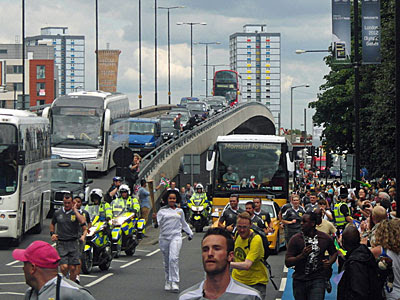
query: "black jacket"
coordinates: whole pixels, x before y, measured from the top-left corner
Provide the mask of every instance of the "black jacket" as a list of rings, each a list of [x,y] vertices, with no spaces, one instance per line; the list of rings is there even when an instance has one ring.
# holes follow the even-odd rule
[[[383,299],[382,294],[383,285],[378,278],[377,264],[375,258],[371,252],[366,246],[361,244],[360,246],[352,251],[347,253],[344,265],[344,273],[338,285],[337,300],[354,300],[358,299],[367,300],[379,300]]]

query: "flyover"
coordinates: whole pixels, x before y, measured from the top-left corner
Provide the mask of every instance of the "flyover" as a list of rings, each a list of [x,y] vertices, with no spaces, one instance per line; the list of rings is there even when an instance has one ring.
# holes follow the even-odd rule
[[[211,117],[191,130],[183,132],[178,139],[170,141],[148,154],[144,159],[149,162],[140,170],[139,178],[144,178],[148,181],[152,181],[156,184],[161,180],[160,173],[165,172],[168,178],[174,178],[179,172],[182,157],[186,154],[201,154],[207,150],[216,140],[218,136],[226,135],[234,133],[239,134],[265,134],[274,135],[276,131],[274,119],[268,108],[264,105],[258,102],[246,102],[232,108],[229,108],[222,112]],[[158,199],[161,195],[160,191],[155,192],[155,199]]]

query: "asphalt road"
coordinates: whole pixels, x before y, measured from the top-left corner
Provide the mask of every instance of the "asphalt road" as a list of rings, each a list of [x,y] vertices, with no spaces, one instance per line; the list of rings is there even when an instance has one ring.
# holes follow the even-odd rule
[[[90,275],[81,275],[81,285],[89,289],[96,299],[177,299],[177,294],[164,291],[164,275],[161,252],[158,247],[158,230],[150,227],[146,233],[148,237],[143,240],[132,257],[128,257],[123,254],[119,258],[112,261],[111,268],[107,271],[100,271],[96,266]],[[24,292],[27,288],[22,269],[22,263],[13,260],[11,252],[15,248],[4,247],[0,249],[0,299],[23,299]],[[204,279],[204,274],[202,266],[200,246],[203,233],[196,233],[193,240],[189,242],[185,236],[180,257],[180,272],[181,280],[180,285],[181,291]],[[281,278],[287,276],[283,271],[284,252],[276,256],[270,256],[269,261],[271,265],[275,281],[279,288],[281,284]],[[42,240],[50,242],[48,226],[51,220],[46,220],[42,233],[38,235],[27,234],[18,248],[26,248],[33,240]],[[95,178],[91,188],[98,187],[107,190],[115,172],[113,169],[107,176]],[[276,291],[270,283],[267,288],[267,299],[276,299],[281,297],[282,292]]]

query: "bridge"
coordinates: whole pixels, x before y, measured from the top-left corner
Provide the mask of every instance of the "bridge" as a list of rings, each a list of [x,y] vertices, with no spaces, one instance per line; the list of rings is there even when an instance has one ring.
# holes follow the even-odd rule
[[[155,184],[161,180],[160,173],[164,171],[169,178],[173,178],[178,175],[182,157],[186,154],[202,154],[215,142],[218,136],[233,134],[255,134],[274,135],[276,132],[274,119],[268,108],[264,105],[258,102],[247,102],[228,109],[207,119],[189,131],[182,132],[178,139],[171,140],[161,146],[148,154],[143,158],[147,163],[142,167],[139,174],[139,178],[144,178],[148,181],[153,180]],[[156,200],[162,195],[158,190],[155,195]]]

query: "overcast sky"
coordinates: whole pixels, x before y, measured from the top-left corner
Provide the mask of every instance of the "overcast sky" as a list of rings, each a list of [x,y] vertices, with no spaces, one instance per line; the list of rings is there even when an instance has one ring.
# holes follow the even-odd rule
[[[303,128],[304,110],[308,102],[315,100],[324,76],[329,71],[323,61],[324,53],[295,54],[295,49],[327,49],[331,40],[331,0],[158,0],[158,6],[186,6],[184,8],[171,11],[171,87],[173,103],[178,103],[181,96],[190,96],[190,26],[177,26],[175,22],[206,22],[208,26],[193,26],[193,41],[198,42],[220,42],[220,45],[209,46],[209,64],[229,64],[229,35],[235,32],[242,32],[244,24],[267,24],[267,32],[281,32],[281,84],[282,126],[286,128],[290,127],[290,86],[310,83],[310,88],[296,88],[294,94],[294,128]],[[138,0],[99,0],[99,49],[105,49],[108,42],[111,48],[121,50],[118,81],[118,91],[128,94],[133,106],[137,107],[138,81]],[[52,26],[69,26],[69,34],[84,35],[86,40],[86,89],[91,90],[95,89],[95,0],[36,0],[26,1],[26,36],[39,35],[41,27]],[[154,104],[154,0],[142,0],[142,91],[145,106]],[[17,35],[21,36],[21,1],[11,0],[0,0],[0,43],[14,43]],[[165,10],[158,10],[158,103],[167,103],[167,16]],[[194,95],[205,95],[205,47],[200,45],[194,45]],[[308,108],[307,113],[307,132],[311,129],[311,116],[314,112]],[[209,68],[209,79],[213,70]]]

